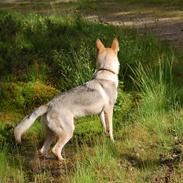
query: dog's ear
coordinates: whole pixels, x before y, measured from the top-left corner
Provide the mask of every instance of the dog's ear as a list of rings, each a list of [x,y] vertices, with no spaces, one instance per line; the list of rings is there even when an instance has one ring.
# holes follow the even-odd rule
[[[97,39],[96,43],[96,47],[98,51],[99,52],[100,52],[105,49],[105,47],[101,41],[99,40],[101,39]]]
[[[119,50],[119,43],[117,39],[118,38],[114,38],[113,42],[112,43],[111,47],[115,52],[117,54]]]

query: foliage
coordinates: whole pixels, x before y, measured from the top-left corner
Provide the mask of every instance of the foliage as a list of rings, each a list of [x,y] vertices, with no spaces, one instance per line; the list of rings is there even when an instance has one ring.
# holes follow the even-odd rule
[[[39,81],[35,81],[37,82],[30,82],[26,83],[20,82],[4,82],[0,84],[1,89],[0,96],[2,103],[1,102],[2,110],[4,110],[8,108],[8,105],[11,109],[13,106],[23,110],[29,110],[29,111],[37,106],[47,102],[59,93],[59,91],[52,87],[44,84]]]

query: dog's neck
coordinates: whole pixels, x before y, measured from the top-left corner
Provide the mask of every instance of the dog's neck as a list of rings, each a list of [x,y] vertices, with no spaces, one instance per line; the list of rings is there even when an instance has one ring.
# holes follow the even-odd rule
[[[94,75],[94,79],[103,80],[107,80],[113,82],[115,85],[117,89],[118,85],[118,74],[111,70],[111,69],[104,68],[101,68],[97,69]]]
[[[100,71],[102,70],[110,72],[117,75],[117,73],[116,73],[110,69],[105,68],[101,68],[97,70]]]

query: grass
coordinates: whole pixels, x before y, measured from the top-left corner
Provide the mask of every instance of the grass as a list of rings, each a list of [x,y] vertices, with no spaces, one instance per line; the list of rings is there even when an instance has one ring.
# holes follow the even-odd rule
[[[3,148],[0,153],[0,159],[1,163],[0,168],[1,169],[0,180],[2,182],[14,182],[21,183],[25,182],[24,175],[20,162],[16,162],[16,160],[12,157],[9,154],[7,149],[5,148]]]
[[[124,177],[123,173],[120,173],[118,169],[119,167],[118,162],[115,157],[116,150],[114,146],[109,140],[104,139],[99,143],[101,144],[96,144],[92,151],[91,150],[87,145],[83,145],[82,149],[82,153],[81,158],[84,159],[77,162],[76,161],[75,173],[73,177],[71,178],[70,182],[79,183],[81,180],[85,182],[108,182],[110,181],[123,182],[125,178]]]
[[[1,54],[0,59],[0,101],[0,144],[2,150],[0,154],[0,170],[0,182],[7,182],[81,182],[153,182],[181,182],[183,175],[182,168],[183,140],[183,116],[182,103],[183,99],[181,94],[182,88],[181,81],[176,83],[177,64],[181,63],[182,55],[166,44],[160,42],[148,33],[142,37],[134,30],[117,28],[112,26],[88,22],[79,17],[65,16],[43,16],[35,14],[24,15],[10,12],[0,12],[0,50]],[[118,37],[120,48],[119,58],[121,65],[119,77],[120,81],[117,101],[114,112],[114,130],[115,141],[114,145],[103,133],[99,118],[93,116],[80,119],[76,121],[76,128],[74,136],[70,143],[64,148],[64,155],[67,159],[60,165],[54,160],[41,159],[37,154],[43,140],[43,134],[39,120],[35,124],[25,135],[21,147],[15,144],[13,136],[13,128],[21,119],[35,107],[50,100],[55,95],[91,79],[95,68],[96,53],[95,44],[96,39],[100,38],[108,47],[114,37]]]

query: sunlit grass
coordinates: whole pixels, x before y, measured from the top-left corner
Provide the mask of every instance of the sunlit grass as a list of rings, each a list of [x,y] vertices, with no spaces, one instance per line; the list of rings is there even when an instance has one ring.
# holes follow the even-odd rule
[[[5,183],[10,182],[19,183],[23,183],[25,180],[24,176],[24,172],[22,170],[21,164],[18,164],[18,162],[15,162],[15,158],[14,160],[12,156],[11,159],[8,152],[8,149],[4,148],[3,148],[0,153],[0,171],[1,169],[0,178],[0,182]]]

